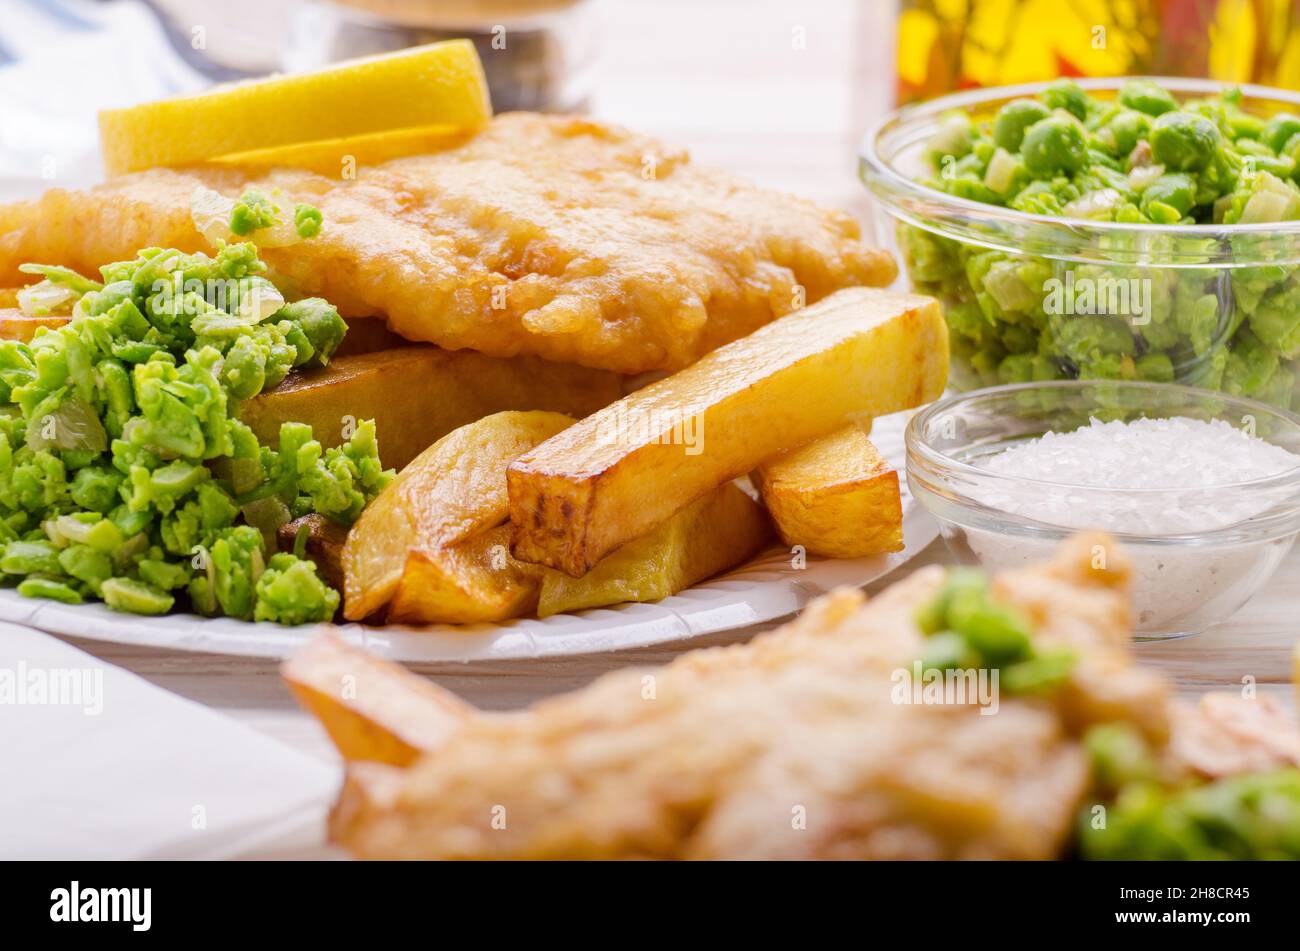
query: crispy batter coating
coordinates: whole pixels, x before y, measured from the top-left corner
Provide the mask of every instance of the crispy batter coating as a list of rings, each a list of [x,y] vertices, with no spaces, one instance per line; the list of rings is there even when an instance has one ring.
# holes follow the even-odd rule
[[[887,253],[862,244],[855,220],[796,197],[757,188],[728,174],[692,164],[685,152],[617,127],[581,118],[517,114],[500,115],[482,134],[445,150],[357,169],[355,179],[335,180],[301,170],[214,167],[151,171],[120,177],[87,192],[50,191],[39,199],[0,209],[0,285],[23,283],[16,266],[26,261],[64,264],[86,272],[150,246],[205,249],[189,215],[190,197],[200,183],[234,197],[251,185],[319,206],[326,224],[318,238],[262,254],[292,291],[326,297],[348,316],[383,315],[391,329],[409,339],[503,356],[525,353],[627,373],[678,368],[798,307],[797,285],[810,303],[844,286],[889,284],[897,270]]]
[[[689,653],[659,671],[622,671],[519,714],[477,716],[406,772],[353,772],[333,818],[332,835],[359,856],[389,858],[808,858],[1047,859],[1061,854],[1088,784],[1088,765],[1078,737],[1097,718],[1128,720],[1155,740],[1168,733],[1168,701],[1159,678],[1135,666],[1128,644],[1127,569],[1115,554],[1108,569],[1093,567],[1094,536],[1069,543],[1055,563],[1001,576],[996,593],[1033,616],[1039,643],[1070,644],[1081,660],[1066,687],[1038,698],[1001,696],[996,714],[983,716],[977,704],[916,705],[898,702],[896,671],[911,667],[923,644],[913,613],[942,583],[939,568],[920,571],[867,603],[858,591],[842,589],[817,600],[795,621],[746,645]]]

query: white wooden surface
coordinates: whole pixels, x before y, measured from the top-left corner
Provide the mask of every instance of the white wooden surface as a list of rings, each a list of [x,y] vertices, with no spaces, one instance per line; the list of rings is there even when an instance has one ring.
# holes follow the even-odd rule
[[[770,186],[796,191],[867,218],[871,211],[855,175],[855,143],[866,121],[890,100],[892,3],[881,0],[813,0],[730,0],[700,3],[683,0],[601,0],[594,5],[602,36],[594,109],[598,115],[690,147],[696,160],[724,166]],[[1266,691],[1289,694],[1290,647],[1300,636],[1300,553],[1293,552],[1266,590],[1225,626],[1193,639],[1138,647],[1143,661],[1165,670],[1185,694],[1213,689],[1240,689],[1243,677],[1251,677]],[[83,649],[136,672],[167,689],[216,708],[294,746],[327,758],[333,755],[320,729],[297,709],[281,685],[273,662],[183,653],[159,652],[74,640]],[[683,649],[747,639],[763,627],[663,648],[544,662],[421,668],[422,672],[474,703],[490,709],[517,708],[545,696],[575,688],[616,667],[665,663]],[[912,564],[912,568],[948,558],[941,542]]]

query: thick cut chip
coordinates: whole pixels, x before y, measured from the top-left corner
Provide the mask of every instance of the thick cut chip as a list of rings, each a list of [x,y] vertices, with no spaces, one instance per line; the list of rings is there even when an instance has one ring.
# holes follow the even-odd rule
[[[281,677],[300,704],[321,723],[346,761],[370,761],[405,767],[436,747],[475,712],[472,708],[398,665],[383,662],[361,649],[349,645],[329,634],[317,636],[281,666]]]
[[[509,552],[511,532],[508,525],[501,525],[459,543],[445,548],[425,547],[412,550],[408,556],[398,584],[388,605],[386,618],[390,622],[421,624],[441,623],[450,624],[493,623],[533,613],[538,603],[541,569],[519,562]]]
[[[746,473],[765,460],[834,431],[856,417],[873,417],[906,409],[939,397],[945,384],[948,364],[947,331],[938,303],[929,298],[857,287],[845,290],[716,351],[673,376],[647,386],[596,413],[516,460],[508,472],[515,556],[579,577],[617,547],[642,535],[712,489]]]
[[[199,94],[100,113],[100,132],[105,167],[111,176],[155,167],[186,165],[232,155],[320,141],[415,128],[477,128],[492,116],[486,82],[476,50],[469,40],[454,40],[332,65],[319,71],[224,85]]]
[[[751,475],[785,545],[801,546],[811,553],[833,558],[856,558],[903,549],[901,501],[898,476],[859,427],[853,425],[763,464]]]
[[[53,188],[38,199],[0,208],[0,284],[23,282],[17,265],[31,261],[62,264],[92,275],[101,264],[131,259],[144,247],[210,250],[192,220],[190,202],[200,185],[233,199],[254,187],[288,208],[302,201],[320,208],[324,223],[318,236],[283,247],[261,248],[272,278],[292,296],[323,296],[350,318],[383,314],[390,329],[410,340],[504,357],[527,354],[629,374],[674,369],[799,307],[849,285],[888,285],[897,273],[890,255],[863,243],[855,220],[800,198],[758,188],[723,172],[694,164],[685,152],[623,129],[587,119],[518,113],[497,117],[482,132],[457,145],[376,165],[361,163],[349,179],[297,169],[223,163],[179,170],[157,169],[120,177],[82,193]]]
[[[501,612],[530,610],[536,599],[536,571],[521,569],[509,556],[509,527],[502,524],[509,515],[504,470],[515,457],[572,424],[572,418],[556,412],[500,412],[453,431],[419,455],[369,504],[349,533],[343,552],[345,616],[356,621],[388,605],[391,620],[463,623],[512,616]]]
[[[559,571],[544,570],[538,609],[540,618],[558,613],[627,602],[657,601],[743,562],[756,553],[772,533],[763,509],[736,485],[728,483],[685,508],[649,534],[630,542],[606,557],[582,578],[574,579]]]
[[[264,444],[276,447],[281,424],[288,421],[307,422],[325,447],[342,444],[358,420],[375,419],[382,463],[400,470],[440,438],[462,426],[503,410],[550,410],[581,418],[621,397],[624,383],[619,374],[548,362],[537,357],[495,358],[470,351],[447,351],[427,346],[409,346],[334,359],[328,367],[288,377],[285,381],[242,405],[240,415]]]

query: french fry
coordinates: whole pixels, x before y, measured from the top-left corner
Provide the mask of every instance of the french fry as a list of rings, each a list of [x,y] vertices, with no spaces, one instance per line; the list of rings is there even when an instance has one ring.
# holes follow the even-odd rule
[[[471,351],[450,351],[419,345],[342,357],[321,369],[288,377],[283,383],[242,404],[241,417],[266,445],[276,447],[281,423],[288,421],[311,423],[316,438],[326,447],[340,445],[356,420],[375,419],[382,462],[399,470],[436,441],[459,427],[504,410],[551,410],[580,418],[622,396],[622,379],[618,374],[550,362],[533,357],[495,358]]]
[[[939,397],[945,384],[948,364],[947,331],[939,305],[934,299],[867,288],[845,289],[715,351],[675,375],[648,385],[598,412],[517,459],[508,472],[515,556],[580,577],[609,552],[644,534],[705,493],[753,469],[764,460],[828,434],[855,418],[889,414]]]
[[[493,623],[532,613],[537,608],[541,571],[540,567],[519,562],[510,555],[511,528],[507,525],[500,525],[460,543],[447,547],[414,548],[408,555],[397,586],[388,605],[386,618],[390,622],[419,624],[440,623],[454,624]]]
[[[0,309],[0,339],[8,339],[29,342],[40,327],[56,328],[67,324],[71,318],[67,316],[29,316],[17,309],[4,307]]]
[[[514,458],[573,423],[571,418],[555,412],[499,412],[455,430],[421,453],[365,510],[351,530],[343,549],[345,617],[360,620],[388,604],[390,620],[459,623],[502,619],[531,609],[535,603],[538,573],[524,570],[509,556],[508,504],[504,470]]]
[[[609,555],[578,580],[552,569],[544,569],[537,613],[542,618],[558,613],[627,602],[654,602],[740,564],[755,554],[771,536],[771,527],[761,507],[736,485],[728,483],[686,507],[649,534],[632,541]]]
[[[370,761],[404,767],[438,746],[475,712],[472,707],[398,665],[383,661],[328,634],[317,637],[281,665],[281,677],[299,703],[321,723],[345,761]]]
[[[761,465],[750,475],[786,546],[802,546],[810,553],[833,558],[859,558],[884,552],[899,551],[903,546],[901,501],[898,476],[859,427],[852,425]]]

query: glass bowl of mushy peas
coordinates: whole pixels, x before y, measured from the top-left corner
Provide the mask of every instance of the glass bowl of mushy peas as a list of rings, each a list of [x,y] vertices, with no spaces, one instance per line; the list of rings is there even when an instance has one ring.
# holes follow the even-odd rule
[[[959,390],[1002,384],[1078,379],[1180,382],[1294,409],[1300,397],[1300,94],[1262,87],[1159,77],[1074,80],[970,91],[903,108],[877,123],[863,138],[860,174],[885,214],[877,216],[883,241],[893,237],[913,289],[939,298],[945,306],[953,353],[952,385]]]

